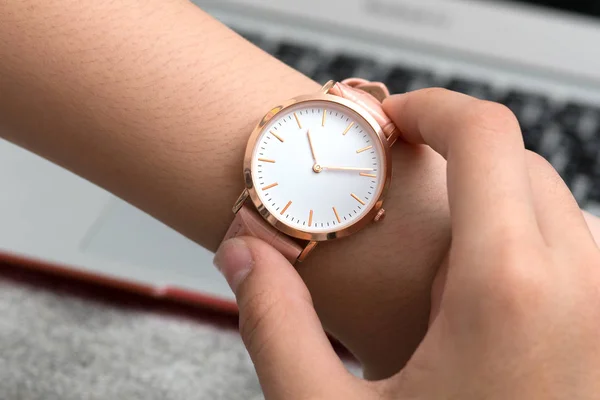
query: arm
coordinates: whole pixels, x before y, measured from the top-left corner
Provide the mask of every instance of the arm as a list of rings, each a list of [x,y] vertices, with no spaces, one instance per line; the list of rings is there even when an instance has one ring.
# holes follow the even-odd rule
[[[58,0],[43,2],[24,0],[0,3],[0,125],[8,139],[50,159],[104,187],[161,220],[211,250],[215,250],[232,219],[231,206],[243,188],[241,165],[246,141],[253,127],[270,107],[296,95],[318,90],[317,84],[256,48],[191,4],[182,0],[139,0],[126,3]],[[448,234],[443,160],[428,150],[397,146],[394,151],[395,180],[386,205],[388,219],[351,238],[320,246],[299,269],[308,284],[324,325],[367,364],[388,358],[389,340],[401,338],[404,345],[396,349],[406,360],[426,329],[428,308],[428,290],[434,270],[446,249]],[[370,340],[376,334],[380,340]]]
[[[215,250],[232,219],[231,206],[242,189],[241,164],[247,137],[260,117],[275,104],[296,95],[317,90],[319,85],[260,51],[185,0],[133,0],[126,3],[64,0],[0,2],[0,129],[8,139],[58,163],[122,197],[211,250]],[[365,365],[369,377],[379,377],[396,372],[411,354],[426,330],[429,310],[429,293],[432,279],[447,250],[450,236],[445,182],[445,161],[429,149],[396,143],[393,153],[395,177],[386,202],[387,220],[349,238],[319,246],[299,270],[309,288],[323,325],[344,343]]]

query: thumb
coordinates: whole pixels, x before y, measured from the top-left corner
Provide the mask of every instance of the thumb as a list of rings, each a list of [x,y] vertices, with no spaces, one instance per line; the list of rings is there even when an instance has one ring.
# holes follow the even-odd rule
[[[297,398],[316,398],[326,388],[349,374],[333,350],[313,307],[310,295],[304,283],[292,265],[276,250],[264,242],[255,238],[234,238],[223,243],[215,255],[215,264],[225,276],[236,296],[240,314],[240,332],[246,347],[253,361],[266,398],[289,398],[292,393]]]

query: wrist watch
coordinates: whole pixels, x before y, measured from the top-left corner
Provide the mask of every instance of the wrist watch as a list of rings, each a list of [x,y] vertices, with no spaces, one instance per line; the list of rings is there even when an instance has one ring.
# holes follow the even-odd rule
[[[291,262],[303,261],[318,242],[344,237],[357,232],[373,221],[379,221],[384,217],[383,201],[391,180],[392,171],[390,148],[399,135],[396,127],[382,109],[381,103],[390,93],[383,83],[351,78],[340,82],[331,81],[324,85],[318,93],[296,97],[272,109],[263,117],[250,136],[244,157],[243,172],[245,188],[233,207],[235,217],[224,239],[242,235],[258,237],[275,247]]]

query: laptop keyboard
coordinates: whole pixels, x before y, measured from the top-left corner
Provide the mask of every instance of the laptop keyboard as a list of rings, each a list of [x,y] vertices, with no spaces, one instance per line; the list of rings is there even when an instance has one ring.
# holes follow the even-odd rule
[[[590,104],[572,102],[564,104],[557,104],[544,94],[525,91],[518,88],[500,90],[490,83],[474,79],[467,76],[441,77],[433,71],[404,65],[384,66],[373,60],[350,54],[322,54],[317,48],[298,43],[265,41],[258,35],[241,32],[243,36],[282,61],[320,83],[355,76],[378,80],[386,83],[391,93],[401,93],[433,86],[443,87],[479,98],[499,102],[510,108],[518,118],[522,129],[526,147],[547,159],[555,168],[570,188],[581,207],[600,216],[600,156],[597,151],[600,147],[600,107]]]

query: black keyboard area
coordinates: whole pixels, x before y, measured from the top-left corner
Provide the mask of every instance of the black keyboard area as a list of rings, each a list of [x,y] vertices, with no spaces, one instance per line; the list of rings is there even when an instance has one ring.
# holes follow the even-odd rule
[[[465,76],[441,77],[431,70],[404,65],[380,65],[377,61],[350,54],[332,54],[320,52],[317,48],[302,44],[283,42],[276,43],[264,41],[259,35],[242,33],[243,36],[282,61],[320,83],[324,83],[331,79],[341,80],[352,75],[385,82],[392,93],[400,93],[434,86],[443,87],[479,98],[499,102],[510,108],[518,119],[522,129],[525,144],[528,149],[541,155],[551,163],[571,189],[580,206],[600,215],[600,106],[576,102],[556,103],[543,94],[525,91],[517,87],[501,90],[491,84]]]

